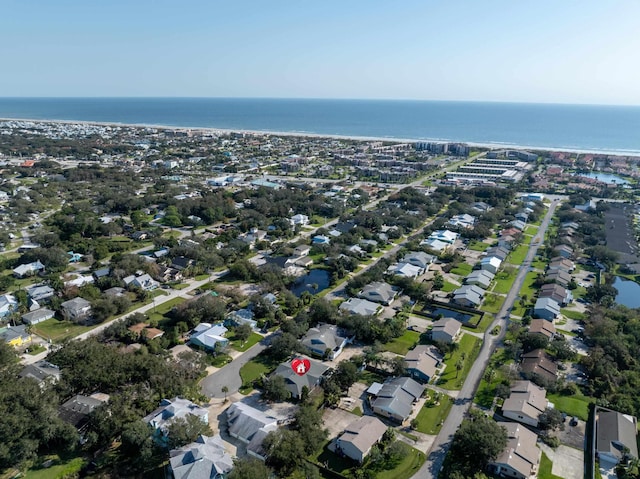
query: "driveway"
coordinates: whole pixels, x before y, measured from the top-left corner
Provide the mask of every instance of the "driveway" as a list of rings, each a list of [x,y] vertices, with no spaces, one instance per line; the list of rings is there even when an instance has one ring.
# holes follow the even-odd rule
[[[244,353],[222,368],[203,379],[200,385],[202,393],[211,398],[224,398],[226,394],[222,392],[222,387],[226,386],[228,389],[227,395],[236,393],[242,385],[242,382],[239,371],[242,366],[247,363],[266,348],[271,341],[268,336],[250,348]]]
[[[584,476],[584,453],[582,450],[573,448],[565,445],[561,445],[555,450],[541,443],[541,449],[553,463],[551,471],[553,475],[566,479],[582,479]]]

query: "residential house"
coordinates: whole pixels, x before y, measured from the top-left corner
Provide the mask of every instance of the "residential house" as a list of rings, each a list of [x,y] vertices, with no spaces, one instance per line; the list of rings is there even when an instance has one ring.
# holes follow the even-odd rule
[[[546,390],[529,381],[516,381],[511,388],[510,396],[504,402],[502,408],[502,414],[504,417],[520,423],[534,427],[538,427],[539,418],[548,406],[548,402],[546,398]]]
[[[514,220],[509,223],[509,224],[511,227],[519,231],[520,232],[524,231],[526,227],[526,223],[520,220]]]
[[[499,246],[494,246],[486,250],[485,255],[487,257],[496,256],[500,261],[504,262],[507,257],[509,253],[509,249],[498,245]]]
[[[76,297],[76,298],[66,301],[61,304],[61,311],[64,318],[76,322],[82,322],[87,320],[91,314],[91,303],[88,301],[80,297]]]
[[[387,380],[380,389],[371,403],[372,410],[377,414],[394,420],[400,423],[404,423],[412,413],[413,406],[423,394],[425,387],[409,377],[398,377]]]
[[[473,209],[481,213],[487,212],[492,209],[490,205],[484,202],[476,202],[471,205],[472,210]]]
[[[428,254],[424,252],[410,252],[402,258],[401,262],[410,264],[417,267],[421,268],[424,272],[428,271],[429,267],[435,260],[435,256]]]
[[[583,204],[579,205],[575,205],[574,208],[579,211],[586,212],[590,210],[596,211],[597,205],[596,201],[592,199],[587,201]]]
[[[477,286],[473,285],[464,285],[459,288],[453,291],[453,302],[460,305],[473,308],[477,307],[481,304],[484,297],[485,291]]]
[[[566,288],[568,287],[572,280],[572,276],[566,271],[562,270],[558,270],[549,272],[545,275],[545,279],[548,281],[554,282]]]
[[[226,411],[228,431],[231,436],[247,444],[247,453],[252,456],[263,461],[266,459],[266,455],[262,447],[262,443],[269,432],[277,430],[280,421],[275,417],[270,415],[243,402],[239,401],[232,404]]]
[[[317,235],[312,238],[312,244],[317,245],[325,245],[330,243],[330,238],[324,235]]]
[[[541,456],[541,451],[537,446],[537,435],[522,425],[516,423],[506,422],[498,422],[498,424],[506,429],[508,439],[506,447],[491,464],[496,474],[500,476],[518,479],[529,479],[537,474]]]
[[[574,253],[573,248],[565,244],[562,244],[557,246],[553,249],[554,253],[563,258],[571,260],[573,256]]]
[[[60,380],[61,374],[59,367],[44,360],[41,360],[35,363],[27,365],[23,368],[19,374],[20,377],[33,379],[43,388]]]
[[[345,311],[351,314],[356,314],[364,316],[374,316],[378,314],[382,308],[379,304],[369,301],[365,299],[357,298],[350,298],[340,304],[339,308],[341,311]]]
[[[629,458],[638,458],[637,435],[637,421],[636,417],[601,407],[597,407],[595,414],[596,427],[595,448],[601,463],[605,462],[617,464],[627,456]]]
[[[414,278],[419,276],[424,273],[424,270],[421,268],[408,263],[397,263],[388,267],[386,271],[387,274],[391,274],[403,277]]]
[[[310,350],[312,354],[325,359],[334,360],[341,354],[344,347],[349,341],[345,334],[340,332],[336,325],[326,324],[319,324],[318,326],[309,329],[302,339],[302,344]]]
[[[32,276],[45,269],[44,265],[39,261],[32,262],[27,264],[22,264],[12,270],[15,277],[20,278],[24,278],[30,276]]]
[[[112,270],[108,267],[104,267],[96,270],[92,273],[94,278],[97,280],[102,279],[100,278],[108,277],[111,271]]]
[[[549,298],[555,301],[562,306],[565,306],[569,304],[573,301],[573,297],[571,291],[565,288],[558,284],[552,283],[542,284],[537,297],[542,298]]]
[[[7,293],[0,296],[0,318],[4,317],[12,313],[17,309],[18,303],[16,299],[13,295]]]
[[[295,247],[293,251],[293,256],[299,257],[308,256],[310,253],[311,247],[308,245],[303,244]]]
[[[148,234],[147,232],[143,231],[137,231],[131,234],[131,238],[136,241],[143,241],[147,239],[149,235]]]
[[[47,300],[55,295],[55,290],[51,287],[43,283],[32,285],[25,288],[29,298],[34,301],[41,302]]]
[[[184,256],[178,256],[172,260],[171,267],[179,271],[182,271],[193,265],[195,262],[191,259]]]
[[[560,270],[570,273],[575,269],[575,264],[571,261],[565,258],[561,257],[557,257],[552,259],[548,266],[547,271],[552,272]]]
[[[553,322],[545,320],[546,319],[532,319],[528,330],[529,334],[538,334],[543,336],[549,339],[552,339],[556,333],[556,330]]]
[[[52,318],[56,315],[54,311],[46,308],[41,308],[30,312],[23,314],[21,318],[24,323],[30,325],[34,325]]]
[[[163,265],[158,265],[158,271],[156,277],[159,281],[164,282],[173,282],[182,280],[183,276],[182,272],[174,268],[162,266]]]
[[[88,427],[89,417],[92,411],[108,402],[108,396],[103,394],[98,393],[90,396],[76,395],[61,405],[58,410],[58,416],[65,422],[74,426],[77,430],[82,432]]]
[[[480,264],[480,269],[487,271],[495,275],[498,271],[502,263],[500,259],[494,256],[488,256],[481,259]]]
[[[516,240],[514,236],[510,235],[501,235],[498,239],[498,247],[503,248],[509,250],[513,248],[513,244],[514,244]]]
[[[348,425],[340,436],[335,441],[336,452],[341,455],[348,457],[361,464],[372,449],[371,448],[381,440],[388,427],[377,418],[372,416],[362,416]]]
[[[163,336],[165,332],[160,329],[148,326],[145,322],[141,322],[128,327],[128,330],[139,340],[143,335],[149,340],[155,339]]]
[[[110,298],[120,297],[124,296],[126,291],[124,288],[118,287],[113,287],[103,291],[104,296]]]
[[[228,330],[224,325],[218,323],[214,324],[206,323],[201,323],[194,328],[190,334],[189,341],[192,344],[210,351],[215,351],[217,342],[219,343],[224,347],[228,345],[229,341],[228,339],[224,337]]]
[[[448,224],[453,227],[468,229],[472,229],[476,221],[476,217],[468,214],[460,214],[456,215],[449,219]]]
[[[69,258],[69,263],[77,263],[81,261],[83,256],[82,254],[73,252],[74,251],[68,251],[67,254]]]
[[[209,412],[207,408],[203,408],[186,399],[176,397],[170,400],[166,399],[162,400],[159,407],[142,420],[147,423],[156,431],[156,438],[161,443],[166,442],[166,438],[168,431],[168,426],[174,421],[179,418],[184,419],[189,415],[197,416],[204,424],[209,424]]]
[[[451,244],[437,239],[432,238],[428,238],[420,242],[420,246],[425,246],[434,251],[439,253],[444,251],[450,248]]]
[[[367,285],[359,292],[358,297],[371,301],[389,306],[393,301],[399,291],[398,289],[385,282],[375,282]]]
[[[560,305],[556,301],[549,297],[541,297],[537,299],[535,304],[533,313],[534,317],[542,318],[548,321],[553,321],[556,317],[560,315]]]
[[[309,224],[310,220],[308,216],[306,215],[300,214],[296,214],[290,218],[290,222],[292,226],[300,225],[301,226],[305,226]]]
[[[257,330],[257,322],[254,318],[254,314],[252,310],[244,308],[246,309],[235,310],[229,313],[225,322],[228,325],[237,326],[241,324],[248,324],[253,330]]]
[[[460,333],[462,324],[453,318],[442,318],[433,323],[431,331],[431,339],[434,341],[440,341],[446,343],[450,343],[455,342]]]
[[[526,353],[522,354],[520,368],[525,377],[531,377],[532,375],[536,375],[549,382],[554,382],[558,380],[557,371],[557,366],[543,349],[537,349]]]
[[[159,287],[159,283],[153,279],[150,275],[146,273],[138,276],[133,276],[133,275],[123,278],[123,281],[127,287],[132,286],[147,291],[151,291]]]
[[[522,223],[527,223],[529,215],[525,212],[519,212],[514,215],[517,221],[518,220],[524,222]]]
[[[447,230],[438,230],[430,234],[429,238],[441,241],[449,244],[453,244],[459,237],[458,233]]]
[[[473,270],[464,280],[465,284],[471,285],[475,285],[481,288],[486,290],[490,287],[491,283],[495,277],[495,275],[489,271],[480,269],[481,270]]]
[[[0,340],[14,347],[20,347],[27,343],[31,342],[31,334],[27,330],[25,325],[21,325],[13,326],[9,325],[3,328],[0,328]]]
[[[226,452],[224,443],[219,435],[209,437],[200,435],[196,441],[177,449],[171,450],[169,454],[169,466],[174,479],[224,479],[229,472],[233,469],[233,458]]]
[[[441,354],[435,346],[431,345],[418,345],[413,350],[409,350],[405,357],[405,365],[409,376],[419,382],[423,383],[427,383],[435,376],[443,358]]]
[[[305,374],[299,375],[294,372],[291,365],[292,359],[279,365],[273,374],[283,377],[285,380],[286,386],[293,398],[300,398],[302,393],[302,389],[306,386],[310,392],[320,383],[322,377],[330,371],[330,367],[320,362],[310,358],[306,358],[310,361],[310,367]]]

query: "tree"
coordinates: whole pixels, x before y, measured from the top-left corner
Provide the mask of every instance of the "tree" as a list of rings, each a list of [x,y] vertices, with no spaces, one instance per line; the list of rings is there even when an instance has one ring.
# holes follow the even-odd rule
[[[456,472],[462,474],[463,477],[472,477],[475,472],[480,472],[504,450],[507,444],[507,435],[506,430],[492,419],[480,413],[472,412],[472,419],[465,419],[456,433],[452,441],[449,454],[444,468],[445,472],[444,477],[455,477],[451,475]]]
[[[338,385],[342,390],[347,390],[358,378],[358,368],[353,362],[346,360],[339,362],[333,377]]]
[[[230,473],[227,476],[228,479],[245,479],[249,478],[254,479],[270,479],[272,474],[269,468],[265,464],[265,463],[257,459],[246,456],[248,457],[234,459],[234,466]]]
[[[202,421],[200,417],[192,414],[188,414],[183,418],[176,418],[168,425],[167,429],[168,445],[170,449],[175,449],[195,441],[200,435],[212,435],[213,433],[208,424]]]
[[[552,408],[546,408],[544,412],[539,416],[538,421],[538,425],[540,429],[547,430],[554,430],[558,428],[562,431],[564,429],[563,418],[562,414],[559,410]]]
[[[226,386],[222,386],[221,390],[224,394],[225,395],[224,400],[225,404],[227,400],[227,394],[229,391],[229,390],[228,386],[224,385]]]
[[[236,327],[234,333],[235,337],[239,340],[244,344],[246,340],[251,336],[252,330],[251,326],[249,324],[243,323]]]
[[[323,426],[322,413],[311,405],[302,405],[295,414],[294,421],[291,426],[293,430],[298,432],[302,441],[306,454],[311,454],[317,451],[322,445],[327,438],[328,432]]]
[[[298,432],[293,430],[279,429],[279,430],[268,433],[263,442],[263,446],[267,454],[267,464],[275,469],[279,477],[286,477],[300,467],[305,460],[306,454],[303,442]]]
[[[456,361],[455,365],[456,371],[456,378],[458,377],[459,373],[464,367],[464,363],[461,357]]]
[[[286,385],[285,379],[281,376],[273,374],[270,378],[265,378],[263,381],[263,397],[268,401],[283,401],[289,398],[291,394]]]
[[[299,346],[299,343],[295,336],[289,333],[284,333],[272,340],[271,346],[269,350],[270,355],[276,360],[283,360],[290,356]]]

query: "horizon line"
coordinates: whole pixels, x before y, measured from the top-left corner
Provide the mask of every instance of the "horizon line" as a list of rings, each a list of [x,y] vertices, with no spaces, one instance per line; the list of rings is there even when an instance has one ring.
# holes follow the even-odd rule
[[[576,103],[541,101],[487,100],[451,99],[423,99],[401,98],[340,98],[318,97],[279,97],[259,96],[253,97],[227,96],[126,96],[0,96],[0,100],[67,100],[94,99],[115,100],[120,99],[176,100],[180,99],[185,100],[255,100],[322,101],[387,102],[412,102],[435,103],[465,103],[488,104],[535,105],[566,106],[588,106],[613,107],[640,108],[640,104],[600,103]]]

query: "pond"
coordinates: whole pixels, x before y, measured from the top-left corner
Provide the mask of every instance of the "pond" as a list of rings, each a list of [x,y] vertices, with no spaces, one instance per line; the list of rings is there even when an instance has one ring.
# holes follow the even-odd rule
[[[323,269],[314,269],[305,275],[297,279],[290,288],[293,293],[299,298],[305,290],[312,294],[318,293],[328,288],[330,281],[330,276],[329,272]]]
[[[451,310],[444,308],[435,308],[430,312],[436,317],[440,315],[444,317],[448,317],[453,318],[463,323],[468,322],[472,317],[472,315],[462,313],[457,311]]]
[[[596,172],[589,173],[579,173],[578,176],[588,177],[589,178],[593,178],[608,184],[614,184],[625,185],[629,183],[628,181],[618,175],[606,173]]]
[[[616,277],[612,285],[619,291],[615,299],[618,304],[626,306],[630,308],[640,308],[640,284],[620,277]]]

